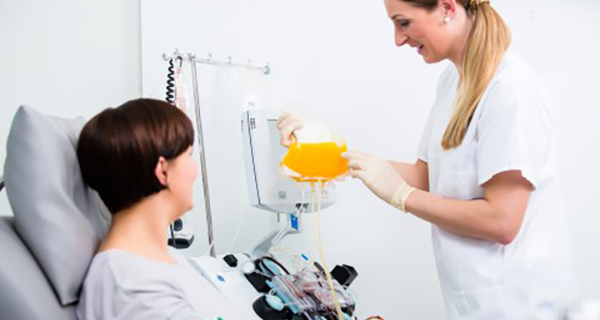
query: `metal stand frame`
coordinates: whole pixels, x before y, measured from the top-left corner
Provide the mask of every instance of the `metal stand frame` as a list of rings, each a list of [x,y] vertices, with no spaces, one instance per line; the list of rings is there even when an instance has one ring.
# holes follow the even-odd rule
[[[168,61],[175,59],[187,60],[191,63],[191,68],[193,88],[193,92],[197,132],[198,147],[199,153],[204,195],[205,208],[207,223],[209,247],[211,257],[216,257],[216,252],[214,238],[214,231],[208,179],[203,132],[197,73],[197,64],[206,64],[225,67],[242,67],[259,70],[266,75],[270,74],[271,70],[269,64],[262,67],[254,65],[248,59],[248,64],[232,63],[232,58],[228,56],[228,61],[222,61],[213,59],[210,53],[208,59],[196,58],[196,55],[192,53],[181,54],[177,49],[172,55],[163,54],[163,60]]]

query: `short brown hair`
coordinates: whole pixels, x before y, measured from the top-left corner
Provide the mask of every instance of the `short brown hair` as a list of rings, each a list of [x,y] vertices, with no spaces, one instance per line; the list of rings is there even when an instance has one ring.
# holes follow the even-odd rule
[[[154,170],[161,156],[168,160],[174,159],[185,151],[193,144],[194,138],[193,124],[182,111],[166,102],[152,99],[138,99],[127,102],[116,108],[108,108],[91,119],[81,130],[77,147],[77,155],[83,179],[88,186],[97,191],[109,210],[114,214],[165,188],[155,176]]]

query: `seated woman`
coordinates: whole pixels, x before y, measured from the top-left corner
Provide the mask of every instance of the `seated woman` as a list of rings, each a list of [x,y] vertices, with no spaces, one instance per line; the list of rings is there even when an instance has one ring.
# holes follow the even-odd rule
[[[77,153],[84,181],[97,192],[113,215],[111,228],[90,265],[83,287],[77,311],[78,319],[203,319],[244,320],[245,316],[198,273],[180,253],[167,246],[167,231],[170,224],[193,207],[192,188],[197,175],[197,165],[192,156],[192,147],[194,136],[192,123],[183,112],[163,101],[148,99],[141,99],[128,102],[118,107],[105,110],[90,120],[83,128],[79,138]]]

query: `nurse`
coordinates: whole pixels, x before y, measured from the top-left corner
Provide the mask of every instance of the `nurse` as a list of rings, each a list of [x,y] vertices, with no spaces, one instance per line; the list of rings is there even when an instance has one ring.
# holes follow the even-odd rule
[[[442,291],[449,319],[557,319],[575,296],[570,260],[568,237],[556,166],[555,134],[553,128],[550,95],[540,79],[508,49],[511,41],[510,31],[488,0],[385,0],[386,10],[394,25],[396,45],[414,47],[427,64],[447,60],[452,62],[439,79],[435,101],[423,132],[415,163],[401,163],[358,152],[347,152],[350,176],[361,180],[377,196],[400,210],[432,223],[432,241]],[[289,143],[294,131],[302,127],[302,121],[293,115],[283,114],[278,123],[284,145]]]

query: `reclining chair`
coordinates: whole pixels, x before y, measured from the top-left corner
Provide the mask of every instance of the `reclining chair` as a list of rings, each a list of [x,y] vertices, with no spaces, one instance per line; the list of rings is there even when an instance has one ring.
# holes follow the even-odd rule
[[[100,241],[108,229],[110,222],[110,215],[95,192],[88,189],[83,183],[76,157],[75,149],[78,135],[84,123],[83,119],[72,120],[43,115],[28,107],[20,107],[13,120],[7,143],[7,153],[3,180],[0,172],[0,192],[6,192],[14,216],[5,216],[10,213],[1,213],[0,222],[0,319],[20,320],[63,319],[77,319],[75,309],[83,280],[90,262]]]

